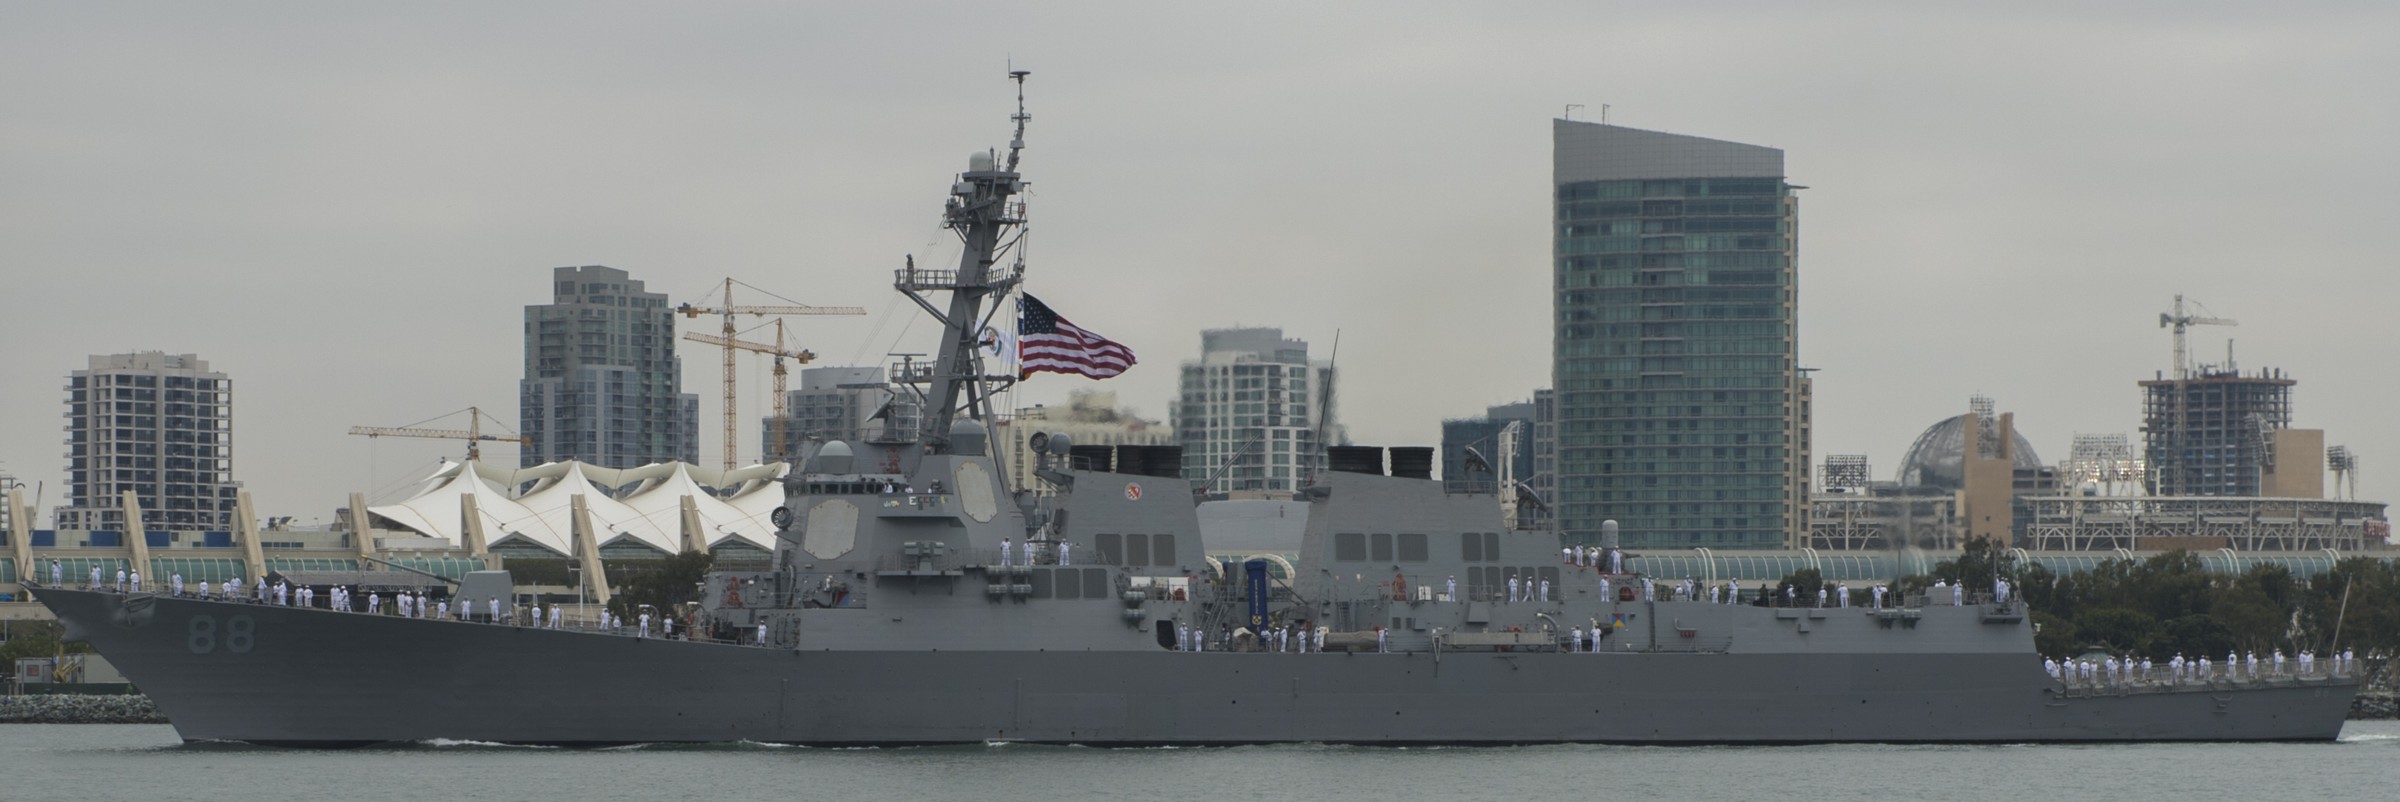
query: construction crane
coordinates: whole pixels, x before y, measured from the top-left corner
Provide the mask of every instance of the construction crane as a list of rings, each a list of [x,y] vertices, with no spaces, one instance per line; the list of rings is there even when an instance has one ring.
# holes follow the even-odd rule
[[[372,438],[385,436],[419,438],[467,440],[468,444],[466,459],[470,461],[479,460],[479,442],[511,442],[527,448],[533,444],[532,438],[524,435],[502,436],[482,434],[480,423],[485,417],[477,406],[465,409],[469,416],[468,428],[464,430],[410,427],[387,427],[353,426],[348,433]]]
[[[785,447],[787,428],[787,371],[784,359],[789,358],[806,365],[817,357],[809,350],[789,350],[785,344],[785,328],[782,320],[778,318],[775,322],[776,334],[775,342],[771,345],[694,332],[683,334],[684,339],[735,349],[771,354],[774,358],[772,368],[773,404],[770,422],[772,447],[778,451]],[[762,454],[762,461],[773,458],[774,454]]]
[[[2184,295],[2178,294],[2174,296],[2173,312],[2159,314],[2159,327],[2164,328],[2173,327],[2174,364],[2177,380],[2189,379],[2191,372],[2187,354],[2186,329],[2193,325],[2212,325],[2235,326],[2239,324],[2233,319],[2187,314]]]
[[[737,430],[735,359],[739,347],[733,320],[736,315],[769,316],[800,315],[828,315],[861,316],[866,314],[863,308],[795,305],[737,305],[733,303],[732,290],[737,281],[728,277],[724,282],[723,306],[717,307],[703,307],[684,303],[674,310],[693,320],[704,314],[722,316],[722,334],[720,339],[708,341],[723,347],[722,373],[723,377],[724,467],[729,470],[739,467],[736,456]]]

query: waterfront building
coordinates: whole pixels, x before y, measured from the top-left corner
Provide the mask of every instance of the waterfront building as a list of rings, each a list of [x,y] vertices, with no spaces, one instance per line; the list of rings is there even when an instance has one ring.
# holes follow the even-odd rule
[[[1320,434],[1329,443],[1345,442],[1329,394],[1334,372],[1330,362],[1310,361],[1306,341],[1284,338],[1281,328],[1234,328],[1203,331],[1201,357],[1181,363],[1179,402],[1170,410],[1176,442],[1182,449],[1184,476],[1209,493],[1260,492],[1271,493],[1295,491],[1325,466],[1325,452],[1319,446]]]
[[[233,479],[232,383],[195,355],[149,351],[88,357],[86,369],[71,372],[67,387],[68,504],[53,511],[59,528],[127,532],[121,500],[124,491],[134,491],[145,518],[135,530],[218,529],[227,526],[239,486]]]
[[[553,303],[525,307],[525,375],[520,384],[521,428],[534,442],[520,451],[522,466],[577,459],[600,467],[627,468],[664,461],[698,461],[698,396],[681,392],[673,313],[664,294],[647,292],[624,271],[603,266],[555,267]]]
[[[1580,121],[1554,120],[1554,386],[1557,431],[1556,512],[1571,540],[1595,542],[1602,520],[1619,520],[1626,547],[1776,548],[1801,542],[1808,512],[1809,382],[1796,366],[1796,197],[1780,149]]]

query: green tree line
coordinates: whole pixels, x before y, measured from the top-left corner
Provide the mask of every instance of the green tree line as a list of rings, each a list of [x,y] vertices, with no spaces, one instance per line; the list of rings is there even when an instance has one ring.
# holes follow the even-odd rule
[[[2011,551],[1986,538],[1976,538],[1956,558],[1938,562],[1929,574],[1905,578],[1899,583],[1904,592],[1920,592],[1937,580],[1965,584],[1971,591],[1991,591],[1994,578],[2008,578],[2038,626],[2036,649],[2046,656],[2065,658],[2095,649],[2164,661],[2176,655],[2221,659],[2229,652],[2333,654],[2351,648],[2372,671],[2383,666],[2400,648],[2400,572],[2392,561],[2367,557],[2343,558],[2327,573],[2303,577],[2280,565],[2256,565],[2235,576],[2210,572],[2199,556],[2187,551],[2166,552],[2140,560],[2113,558],[2086,572],[2058,575],[2037,558],[2020,564]]]

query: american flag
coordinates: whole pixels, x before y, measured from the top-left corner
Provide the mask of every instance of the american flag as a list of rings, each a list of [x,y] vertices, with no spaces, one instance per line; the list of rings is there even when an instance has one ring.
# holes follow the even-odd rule
[[[1017,342],[1021,380],[1037,372],[1073,373],[1096,379],[1117,376],[1137,362],[1134,353],[1123,345],[1073,325],[1036,298],[1028,294],[1021,297]]]

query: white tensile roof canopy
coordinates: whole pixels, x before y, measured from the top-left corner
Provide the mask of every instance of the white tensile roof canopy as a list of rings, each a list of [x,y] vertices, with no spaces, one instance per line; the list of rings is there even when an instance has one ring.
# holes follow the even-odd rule
[[[728,541],[772,551],[775,534],[768,515],[784,498],[777,480],[788,472],[788,465],[777,463],[723,471],[673,461],[629,469],[606,469],[575,461],[549,463],[522,469],[495,468],[477,462],[445,462],[421,482],[417,492],[403,501],[369,507],[369,512],[392,525],[464,546],[466,537],[463,499],[473,497],[488,546],[507,544],[528,545],[565,557],[574,555],[573,498],[581,495],[590,516],[595,542],[601,546],[638,545],[667,555],[681,551],[685,536],[682,507],[689,498],[698,513],[698,540],[711,550]],[[526,488],[522,494],[511,494],[510,488]]]

